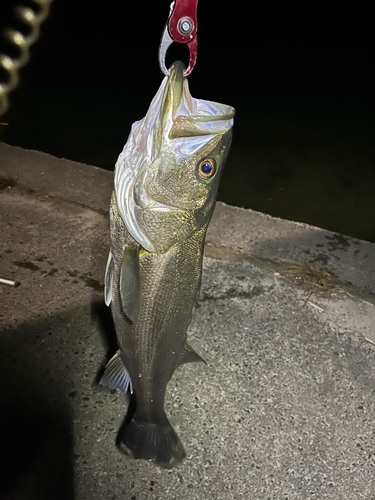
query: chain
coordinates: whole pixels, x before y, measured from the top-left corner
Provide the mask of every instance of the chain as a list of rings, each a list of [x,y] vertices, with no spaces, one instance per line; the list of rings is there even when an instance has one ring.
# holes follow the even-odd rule
[[[36,10],[23,6],[16,6],[15,13],[18,19],[22,21],[29,29],[29,34],[25,35],[19,31],[11,28],[5,29],[2,34],[5,39],[12,45],[17,47],[19,54],[19,58],[13,58],[3,53],[0,53],[0,68],[7,76],[7,82],[0,82],[0,116],[4,114],[9,108],[8,94],[19,85],[19,70],[29,62],[29,47],[38,40],[40,32],[39,29],[43,21],[48,17],[50,4],[54,0],[33,0],[37,7]]]

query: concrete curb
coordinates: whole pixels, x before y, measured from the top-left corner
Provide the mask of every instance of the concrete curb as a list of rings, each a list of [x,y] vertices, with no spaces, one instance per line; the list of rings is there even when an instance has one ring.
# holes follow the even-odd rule
[[[352,238],[306,224],[284,220],[251,210],[234,207],[218,202],[207,234],[207,255],[219,255],[217,249],[215,253],[210,247],[235,249],[252,258],[265,262],[269,261],[277,263],[280,259],[325,268],[332,272],[343,284],[349,282],[366,295],[375,296],[375,244]],[[63,159],[59,159],[47,154],[35,151],[30,151],[0,143],[0,175],[13,178],[19,185],[43,194],[59,198],[82,205],[103,214],[107,214],[113,183],[113,173],[91,166]]]

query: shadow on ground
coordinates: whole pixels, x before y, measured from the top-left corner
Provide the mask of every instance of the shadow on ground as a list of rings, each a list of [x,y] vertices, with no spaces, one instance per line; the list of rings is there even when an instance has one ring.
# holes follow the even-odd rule
[[[16,330],[9,330],[0,334],[0,350],[2,354],[2,361],[0,367],[0,398],[1,402],[0,425],[2,432],[1,446],[2,464],[0,476],[1,489],[0,496],[1,500],[53,499],[70,500],[74,499],[73,480],[73,446],[72,409],[66,392],[70,373],[62,374],[61,365],[65,353],[57,348],[52,355],[49,341],[55,318],[49,318],[34,324],[24,324]]]

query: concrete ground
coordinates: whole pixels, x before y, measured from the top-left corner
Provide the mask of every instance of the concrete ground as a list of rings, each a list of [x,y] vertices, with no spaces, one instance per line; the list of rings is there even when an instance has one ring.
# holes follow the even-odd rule
[[[188,364],[177,370],[168,387],[166,412],[185,446],[187,458],[177,469],[165,470],[145,461],[133,461],[120,453],[115,446],[116,435],[127,409],[127,396],[96,384],[99,370],[116,347],[110,313],[103,303],[103,278],[109,243],[107,210],[112,184],[112,174],[100,169],[0,144],[0,277],[19,281],[19,287],[0,286],[0,365],[1,437],[0,500],[90,500],[94,499],[155,500],[247,499],[262,500],[349,500],[375,500],[375,245],[302,224],[273,218],[260,213],[218,204],[208,232],[200,303],[188,332],[190,344],[207,360],[207,364]]]

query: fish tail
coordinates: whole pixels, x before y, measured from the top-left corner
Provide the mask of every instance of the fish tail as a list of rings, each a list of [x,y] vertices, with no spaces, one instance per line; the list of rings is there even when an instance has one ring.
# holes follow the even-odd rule
[[[135,414],[120,432],[117,444],[121,451],[130,456],[136,459],[144,459],[154,461],[161,466],[166,468],[170,468],[178,464],[186,455],[183,446],[174,430],[166,417],[162,424],[148,422],[142,420]]]

